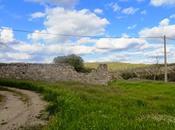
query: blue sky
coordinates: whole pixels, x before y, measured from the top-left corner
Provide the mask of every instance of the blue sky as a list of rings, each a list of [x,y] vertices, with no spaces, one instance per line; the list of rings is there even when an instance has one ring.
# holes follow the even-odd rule
[[[138,38],[141,37],[161,37],[165,35],[170,38],[175,38],[175,0],[99,0],[23,0],[12,0],[14,1],[0,0],[0,41],[1,45],[0,54],[0,62],[52,62],[53,57],[60,55],[66,55],[74,53],[83,57],[86,62],[90,62],[99,61],[97,62],[108,61],[126,62],[135,63],[151,63],[155,62],[156,57],[159,57],[161,63],[163,60],[163,45],[162,38],[156,39]],[[168,47],[167,49],[168,53],[168,62],[175,62],[175,41],[167,39]],[[87,37],[64,37],[57,34],[99,36],[101,38]],[[30,31],[28,32],[21,32],[15,31],[16,29]],[[120,38],[102,38],[105,37],[116,37],[122,37]]]

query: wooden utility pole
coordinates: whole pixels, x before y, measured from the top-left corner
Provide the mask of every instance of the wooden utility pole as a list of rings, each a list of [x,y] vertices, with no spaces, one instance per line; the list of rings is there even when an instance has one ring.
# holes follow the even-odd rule
[[[164,34],[164,72],[165,70],[164,79],[165,83],[169,82],[168,81],[168,78],[167,73],[168,75],[167,70],[167,56],[166,43],[166,36]]]

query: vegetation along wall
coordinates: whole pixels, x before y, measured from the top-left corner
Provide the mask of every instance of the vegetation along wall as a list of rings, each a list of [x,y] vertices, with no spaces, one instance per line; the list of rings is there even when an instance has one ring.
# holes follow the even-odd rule
[[[107,84],[107,83],[110,79],[107,68],[107,65],[103,64],[99,65],[100,66],[96,69],[98,70],[94,70],[90,73],[79,73],[76,71],[75,71],[73,67],[68,65],[62,64],[36,64],[18,63],[12,64],[0,64],[0,78],[15,79],[33,80],[40,81],[56,82],[57,81],[77,81],[85,83],[96,84]]]

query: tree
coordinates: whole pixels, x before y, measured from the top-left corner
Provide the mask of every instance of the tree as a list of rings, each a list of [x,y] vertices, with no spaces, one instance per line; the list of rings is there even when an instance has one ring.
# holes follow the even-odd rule
[[[72,55],[63,56],[59,56],[55,57],[53,61],[55,64],[64,63],[68,64],[74,67],[76,71],[80,72],[84,71],[84,62],[82,58],[81,57],[74,54],[70,54]]]

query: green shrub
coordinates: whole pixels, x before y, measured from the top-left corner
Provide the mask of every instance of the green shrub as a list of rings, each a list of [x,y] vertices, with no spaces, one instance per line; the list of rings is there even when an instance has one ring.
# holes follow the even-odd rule
[[[68,64],[74,67],[74,69],[78,72],[84,72],[85,70],[84,66],[84,62],[82,58],[81,57],[74,54],[70,54],[72,55],[62,56],[58,56],[54,58],[53,62],[56,64],[63,63]]]
[[[130,79],[137,78],[137,75],[133,72],[126,72],[128,71],[124,72],[121,74],[122,78],[126,80]]]

